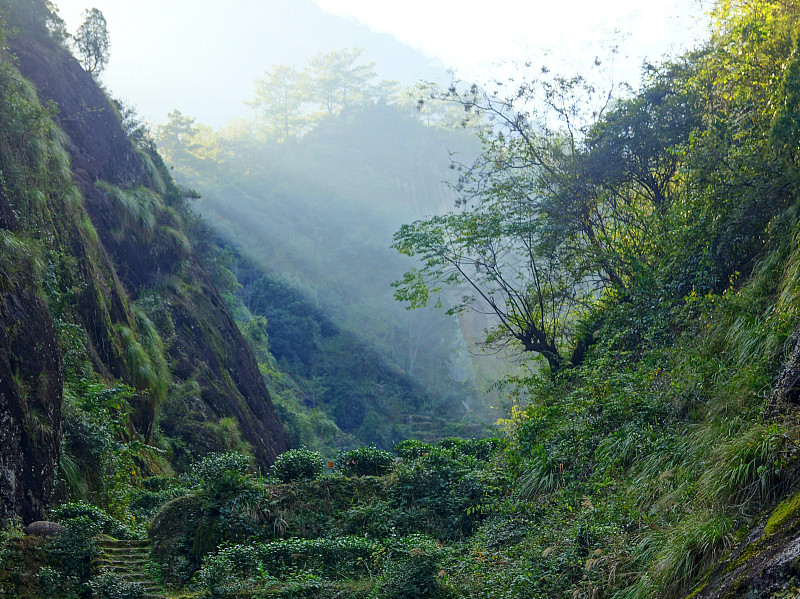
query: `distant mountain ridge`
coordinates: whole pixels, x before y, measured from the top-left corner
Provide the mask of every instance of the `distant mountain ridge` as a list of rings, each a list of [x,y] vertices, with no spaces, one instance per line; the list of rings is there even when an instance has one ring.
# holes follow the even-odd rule
[[[246,0],[197,4],[186,0],[173,0],[167,3],[145,0],[134,5],[107,0],[94,2],[108,20],[112,41],[111,60],[102,80],[118,96],[133,104],[149,120],[161,122],[175,107],[213,127],[219,127],[232,119],[248,116],[249,108],[243,103],[252,97],[254,79],[276,64],[303,64],[316,53],[335,51],[345,47],[363,47],[365,62],[375,62],[379,77],[410,86],[421,80],[450,81],[445,67],[435,64],[429,57],[388,35],[375,32],[356,22],[329,14],[309,0]],[[86,7],[82,3],[57,2],[66,17]]]

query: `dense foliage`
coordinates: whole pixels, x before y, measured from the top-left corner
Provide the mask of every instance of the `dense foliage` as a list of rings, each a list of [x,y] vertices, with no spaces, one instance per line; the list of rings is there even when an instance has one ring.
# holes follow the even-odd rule
[[[273,466],[273,473],[280,481],[285,483],[300,480],[307,480],[319,477],[322,473],[324,466],[323,460],[319,453],[300,448],[290,450],[280,455]]]
[[[398,285],[399,296],[420,305],[451,285],[467,296],[455,310],[488,312],[497,318],[487,340],[538,355],[501,385],[514,404],[491,440],[427,436],[395,442],[408,428],[386,432],[371,446],[355,448],[341,427],[363,437],[387,424],[369,412],[365,388],[349,389],[337,378],[312,378],[340,364],[375,372],[376,363],[344,341],[346,316],[328,317],[305,284],[293,285],[219,246],[197,225],[196,237],[212,276],[235,313],[295,437],[318,443],[279,456],[271,478],[255,471],[235,422],[222,418],[198,429],[183,413],[200,391],[190,384],[159,391],[160,340],[147,331],[160,315],[158,299],[144,294],[132,306],[129,332],[117,331],[136,363],[146,365],[134,387],[102,380],[93,370],[84,337],[69,319],[69,288],[57,283],[46,252],[14,233],[3,233],[3,280],[9,287],[40,271],[63,346],[66,400],[60,486],[51,516],[63,523],[63,531],[36,546],[11,522],[0,536],[0,571],[37,575],[21,588],[30,596],[86,596],[93,592],[133,596],[139,590],[90,568],[98,550],[94,535],[139,536],[145,519],[156,569],[165,581],[206,597],[520,598],[559,597],[598,599],[709,597],[726,575],[738,574],[727,596],[787,597],[797,592],[796,565],[787,561],[779,572],[754,567],[754,584],[738,570],[765,553],[791,547],[800,521],[797,364],[800,359],[800,205],[798,201],[800,14],[791,2],[718,3],[709,42],[694,52],[645,70],[640,92],[603,103],[595,114],[580,107],[596,102],[581,78],[528,82],[507,97],[476,88],[443,92],[444,99],[495,120],[478,161],[462,166],[458,211],[408,224],[395,236],[398,249],[423,259]],[[9,93],[0,100],[0,114],[30,114],[31,131],[4,130],[0,145],[11,183],[50,195],[71,192],[62,153],[48,114],[9,63],[0,66]],[[127,228],[145,236],[151,226],[142,205],[160,208],[147,192],[111,190]],[[217,136],[212,144],[181,146],[199,162],[201,153],[226,147]],[[29,171],[27,151],[49,166]],[[319,344],[320,352],[304,350],[302,339]],[[362,410],[357,422],[337,410]],[[292,124],[284,119],[283,136],[292,138]],[[193,143],[209,132],[193,127]]]
[[[395,460],[394,456],[390,452],[379,449],[375,447],[361,447],[349,451],[340,453],[337,460],[346,473],[352,476],[376,476],[385,474],[393,468]]]
[[[797,202],[794,112],[797,18],[795,5],[760,2],[718,4],[711,40],[700,50],[645,70],[641,90],[633,97],[613,99],[594,114],[581,108],[593,103],[592,90],[581,78],[527,82],[512,94],[452,88],[446,98],[494,118],[498,127],[486,137],[483,156],[463,170],[459,212],[406,225],[395,237],[397,249],[426,261],[398,283],[398,296],[420,306],[446,286],[460,285],[469,291],[458,310],[475,309],[495,314],[497,326],[486,342],[511,342],[541,358],[542,367],[508,381],[510,390],[525,400],[505,422],[512,437],[506,455],[516,480],[507,520],[534,524],[507,546],[493,539],[501,530],[487,526],[473,538],[505,566],[491,569],[473,559],[459,564],[462,575],[476,581],[466,597],[556,596],[675,597],[688,593],[734,544],[745,538],[754,514],[791,489],[797,469],[795,409],[774,386],[797,326]]]

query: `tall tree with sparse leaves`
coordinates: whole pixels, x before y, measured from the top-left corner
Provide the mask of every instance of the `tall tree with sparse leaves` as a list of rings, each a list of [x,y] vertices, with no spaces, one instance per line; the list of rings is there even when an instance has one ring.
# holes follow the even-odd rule
[[[109,57],[110,42],[106,19],[101,11],[96,8],[84,11],[83,20],[74,37],[75,48],[82,65],[87,71],[96,77],[104,70],[108,63]]]

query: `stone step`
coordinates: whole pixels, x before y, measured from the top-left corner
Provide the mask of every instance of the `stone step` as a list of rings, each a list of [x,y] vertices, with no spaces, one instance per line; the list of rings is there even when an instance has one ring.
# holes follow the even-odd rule
[[[150,545],[150,541],[145,539],[138,539],[134,540],[100,540],[96,541],[96,544],[101,547],[121,547],[134,549],[141,547],[145,547]]]
[[[125,566],[141,564],[146,564],[149,560],[149,556],[142,556],[123,558],[117,557],[101,556],[95,559],[95,563],[101,565],[105,564],[112,565],[118,565]]]
[[[101,551],[100,555],[117,558],[125,558],[129,557],[136,558],[149,557],[150,553],[149,551],[128,552],[129,551]]]
[[[126,572],[114,572],[122,578],[132,581],[138,581],[143,580],[150,581],[153,579],[148,575],[141,571],[135,570],[130,570]]]
[[[126,570],[117,568],[101,568],[97,571],[110,573],[115,575],[121,578],[132,579],[134,576],[138,579],[145,579],[149,580],[152,579],[152,575],[145,575],[144,569],[130,570],[131,569]],[[145,576],[145,578],[141,577]]]
[[[110,571],[118,574],[133,571],[143,571],[148,563],[144,562],[137,564],[111,564],[99,562],[94,564],[95,568],[101,570]]]
[[[118,554],[150,554],[150,545],[147,546],[137,547],[133,548],[121,547],[98,547],[98,550],[103,553]]]
[[[121,554],[136,554],[149,553],[150,551],[149,546],[141,546],[143,547],[131,548],[103,547],[99,548],[100,551],[108,553]]]
[[[149,560],[150,556],[150,552],[136,553],[103,552],[102,552],[94,559],[101,560],[123,562],[127,562],[132,561],[136,562]]]
[[[147,539],[101,539],[103,538],[97,540],[97,544],[101,546],[121,546],[134,547],[146,545],[150,545],[150,541]]]
[[[143,590],[145,599],[166,599],[160,584],[151,579],[150,575],[145,572],[145,568],[150,560],[150,542],[146,540],[117,540],[108,538],[99,540],[97,544],[101,554],[92,562],[96,568],[112,572],[127,582],[139,584]]]
[[[162,586],[158,583],[152,580],[138,577],[126,576],[119,577],[124,581],[130,583],[136,583],[142,588],[144,592],[155,593],[162,593]]]

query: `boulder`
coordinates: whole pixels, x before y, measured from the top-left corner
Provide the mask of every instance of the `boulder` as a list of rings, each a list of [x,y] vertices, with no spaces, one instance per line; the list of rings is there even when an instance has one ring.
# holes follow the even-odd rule
[[[58,522],[44,521],[35,521],[24,527],[23,531],[26,535],[35,536],[49,536],[61,532],[62,527]]]

